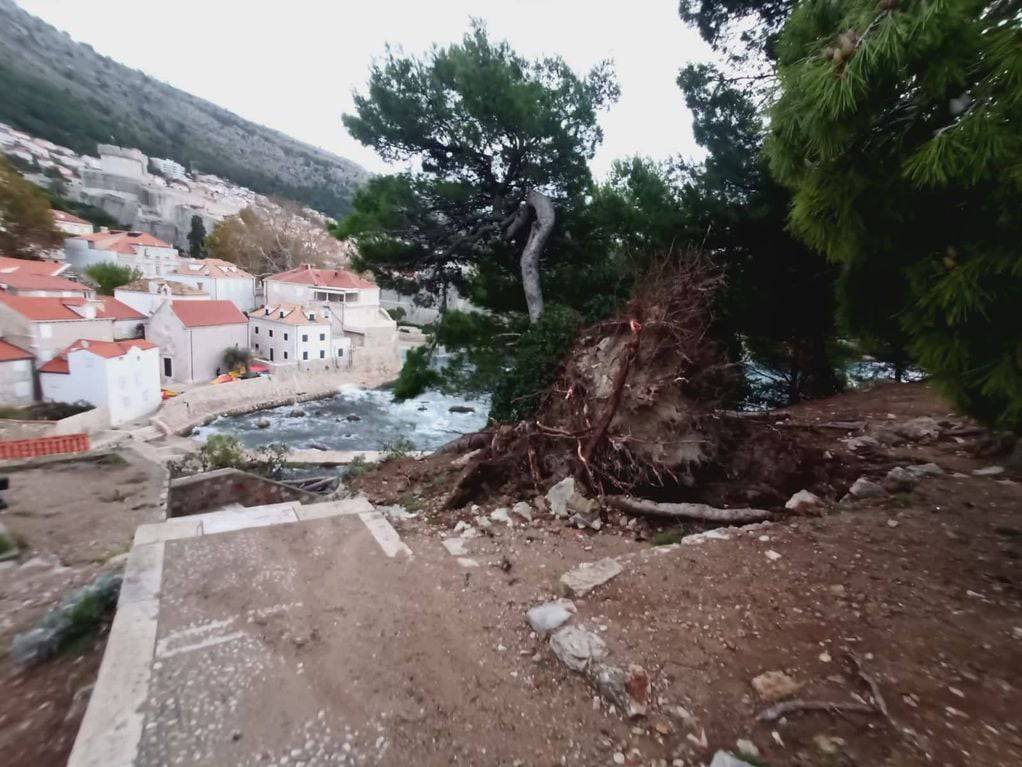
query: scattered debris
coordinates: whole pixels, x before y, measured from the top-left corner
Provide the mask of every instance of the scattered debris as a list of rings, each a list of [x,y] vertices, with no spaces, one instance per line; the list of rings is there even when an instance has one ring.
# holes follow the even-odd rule
[[[594,589],[606,583],[623,571],[621,564],[613,558],[605,558],[596,562],[584,563],[565,573],[560,578],[560,582],[568,593],[575,596],[584,596]]]
[[[618,667],[596,661],[590,666],[588,676],[594,688],[608,701],[630,718],[645,716],[648,707],[649,679],[643,667],[633,665],[626,671]]]
[[[859,713],[874,714],[878,713],[876,708],[867,704],[852,702],[837,702],[796,699],[779,703],[764,710],[757,715],[757,721],[772,722],[794,713],[809,712],[849,713]]]

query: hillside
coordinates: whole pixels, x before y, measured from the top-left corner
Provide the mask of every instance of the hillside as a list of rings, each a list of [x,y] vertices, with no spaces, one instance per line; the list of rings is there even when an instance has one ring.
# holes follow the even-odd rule
[[[366,171],[354,163],[244,119],[228,111],[115,62],[21,9],[11,0],[0,1],[0,121],[86,154],[95,154],[98,142],[135,147],[152,156],[171,158],[196,171],[216,174],[260,193],[293,199],[335,217],[348,212],[354,188],[367,177]]]

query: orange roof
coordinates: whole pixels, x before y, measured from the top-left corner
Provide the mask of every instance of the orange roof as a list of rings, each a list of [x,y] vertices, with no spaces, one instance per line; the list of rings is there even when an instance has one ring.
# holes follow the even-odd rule
[[[87,339],[79,339],[62,351],[52,359],[38,368],[39,372],[63,374],[69,374],[68,354],[81,350],[86,350],[103,358],[110,359],[121,357],[128,353],[131,349],[136,348],[144,350],[158,348],[155,344],[143,339],[134,339],[112,342]]]
[[[0,288],[22,290],[74,291],[84,293],[92,291],[88,287],[64,278],[29,272],[24,272],[20,269],[7,274],[0,272]]]
[[[208,301],[171,301],[170,305],[173,312],[185,326],[191,328],[196,327],[248,323],[248,319],[231,300],[210,300]]]
[[[0,256],[0,276],[15,273],[26,273],[49,276],[56,276],[67,268],[66,264],[49,261],[40,261]]]
[[[126,254],[134,254],[136,247],[146,247],[173,248],[173,246],[145,232],[133,231],[110,230],[97,232],[74,238],[90,242],[94,249],[116,252]]]
[[[184,276],[202,276],[216,278],[249,278],[253,276],[231,262],[215,258],[197,259],[188,258],[181,261],[175,273]]]
[[[323,311],[316,308],[309,308],[293,304],[282,303],[278,304],[269,304],[248,313],[251,319],[258,319],[293,325],[306,325],[329,324],[328,320],[323,316]],[[309,319],[309,312],[315,315],[315,319]]]
[[[352,272],[344,270],[314,268],[309,264],[303,264],[298,268],[268,277],[267,280],[310,285],[320,287],[324,287],[348,289],[363,289],[376,287],[375,283],[365,279]]]
[[[0,291],[0,303],[4,304],[31,321],[73,321],[86,319],[80,312],[82,307],[89,302],[96,306],[96,318],[117,320],[132,319],[145,319],[145,315],[110,297],[102,297],[98,299],[15,296]]]
[[[12,361],[26,359],[33,359],[33,354],[0,338],[0,362]]]
[[[51,212],[54,219],[62,222],[87,225],[92,226],[91,222],[62,210],[52,209]]]

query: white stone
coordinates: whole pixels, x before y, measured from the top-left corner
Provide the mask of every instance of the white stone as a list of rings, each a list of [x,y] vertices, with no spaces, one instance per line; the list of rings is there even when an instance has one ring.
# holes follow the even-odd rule
[[[754,767],[751,764],[736,757],[725,751],[716,752],[709,767]]]
[[[596,634],[582,627],[570,625],[561,628],[550,637],[550,646],[557,657],[567,666],[571,669],[580,672],[584,672],[591,663],[602,661],[607,655],[607,648],[605,642]]]
[[[918,477],[929,476],[939,476],[945,473],[941,467],[935,463],[930,462],[925,464],[913,465],[904,467],[906,471]]]
[[[782,558],[781,554],[773,550],[767,550],[764,555],[771,561],[776,561]]]
[[[1005,469],[1003,466],[989,466],[971,471],[974,476],[995,476],[1004,473]]]
[[[569,500],[575,492],[575,480],[571,477],[566,477],[556,484],[547,492],[546,497],[549,504],[551,513],[556,517],[563,518],[568,516],[567,504]]]
[[[613,558],[605,558],[596,562],[584,563],[569,571],[561,576],[560,582],[569,593],[576,596],[584,596],[597,587],[602,585],[618,575],[623,571],[621,564]]]
[[[883,487],[865,477],[860,477],[853,484],[849,490],[849,494],[857,498],[867,498],[880,497],[887,494]]]
[[[533,630],[539,634],[544,635],[559,628],[570,619],[577,609],[571,600],[559,599],[530,608],[527,613],[527,620]]]
[[[796,511],[808,508],[818,507],[822,504],[822,500],[817,496],[808,490],[804,489],[792,495],[785,505],[785,509]]]
[[[513,514],[520,517],[526,521],[531,523],[533,519],[533,510],[530,504],[524,501],[516,502],[511,510]]]
[[[491,512],[489,516],[491,520],[511,526],[513,526],[513,523],[510,518],[510,514],[508,508],[500,507]]]

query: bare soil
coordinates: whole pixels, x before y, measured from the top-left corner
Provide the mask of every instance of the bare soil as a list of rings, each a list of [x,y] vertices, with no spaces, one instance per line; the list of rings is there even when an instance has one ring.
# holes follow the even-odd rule
[[[544,515],[536,525],[510,529],[495,523],[492,534],[467,543],[482,568],[465,570],[466,608],[477,611],[489,637],[507,647],[507,659],[518,659],[548,711],[566,710],[592,693],[584,679],[565,670],[523,621],[526,609],[559,594],[558,576],[578,562],[616,555],[624,564],[624,573],[577,603],[575,622],[594,628],[606,639],[616,665],[641,664],[652,677],[653,705],[649,717],[629,723],[612,712],[601,727],[569,723],[572,742],[585,742],[583,764],[610,764],[619,752],[629,764],[707,764],[717,749],[735,751],[738,738],[754,741],[762,765],[1022,765],[1022,735],[1016,714],[1022,705],[1019,671],[1022,667],[1022,484],[1011,475],[975,476],[972,471],[995,462],[978,455],[987,443],[983,435],[909,443],[866,457],[854,455],[840,440],[860,430],[823,426],[834,421],[868,420],[867,429],[924,415],[940,419],[950,416],[946,405],[925,385],[885,385],[776,412],[778,429],[794,429],[832,454],[831,501],[841,496],[858,473],[881,479],[890,466],[937,462],[946,474],[922,480],[915,490],[870,500],[832,502],[815,515],[780,515],[772,525],[727,531],[728,539],[662,548],[650,544],[670,529],[606,512],[602,532],[576,530]],[[392,461],[352,482],[376,503],[403,503],[421,516],[401,526],[401,534],[417,552],[432,545],[455,523],[521,499],[495,496],[475,510],[442,511],[443,489],[458,469],[448,466],[453,456],[433,456],[421,461]],[[766,671],[783,671],[800,685],[796,699],[870,703],[873,693],[856,664],[880,691],[889,715],[799,711],[771,724],[756,719],[767,706],[750,683]],[[544,726],[541,713],[517,733],[529,746],[531,729]],[[565,755],[551,748],[542,755],[552,764]]]
[[[0,565],[0,676],[4,692],[0,697],[0,762],[12,765],[63,765],[72,747],[105,646],[105,631],[81,641],[53,659],[27,670],[17,666],[9,652],[14,636],[35,626],[67,593],[90,582],[103,571],[123,564],[120,556],[129,550],[137,524],[156,520],[163,473],[159,468],[127,451],[112,456],[28,464],[31,468],[0,469],[10,480],[10,490],[3,494],[9,508],[0,512],[0,519],[22,548],[18,560]]]

